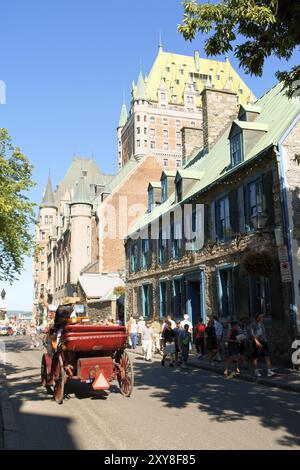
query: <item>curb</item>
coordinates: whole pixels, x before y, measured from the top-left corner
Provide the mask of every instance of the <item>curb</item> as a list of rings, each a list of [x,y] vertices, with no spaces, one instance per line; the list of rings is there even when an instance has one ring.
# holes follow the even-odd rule
[[[9,395],[6,389],[5,389],[7,384],[6,375],[4,368],[0,364],[0,404],[1,420],[2,428],[0,431],[4,435],[2,440],[4,450],[19,450],[19,441],[18,430],[12,405]]]
[[[265,386],[273,388],[276,388],[291,392],[300,393],[300,385],[296,385],[285,383],[280,382],[273,379],[272,378],[268,379],[261,378],[257,378],[251,375],[241,373],[233,377],[237,379]],[[192,357],[189,363],[189,365],[198,369],[202,369],[207,371],[216,373],[223,376],[224,371],[224,367],[213,367],[207,364],[195,363]],[[143,356],[143,354],[135,350],[135,351],[129,349],[129,351],[136,355]],[[152,356],[156,358],[161,358],[161,355],[155,354]],[[300,373],[299,376],[300,379]]]

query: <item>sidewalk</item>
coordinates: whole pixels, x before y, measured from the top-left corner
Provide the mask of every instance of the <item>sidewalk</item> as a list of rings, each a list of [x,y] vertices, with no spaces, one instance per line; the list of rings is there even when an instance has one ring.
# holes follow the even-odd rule
[[[13,409],[7,390],[7,383],[5,370],[4,366],[0,362],[0,450],[17,450],[19,445],[18,440],[18,432]]]
[[[248,371],[242,370],[240,374],[234,374],[234,378],[251,382],[270,387],[274,387],[293,392],[300,393],[300,371],[284,368],[279,368],[273,367],[273,369],[276,373],[275,377],[269,378],[266,377],[264,370],[261,369],[263,376],[259,378],[254,376],[252,368]],[[188,365],[200,369],[202,369],[219,374],[223,376],[225,368],[225,362],[217,362],[216,366],[212,366],[206,358],[198,360],[196,350],[191,350],[189,357]],[[129,349],[129,351],[138,355],[143,355],[141,346],[138,346],[135,351]],[[158,354],[154,354],[153,359],[156,363],[161,360],[162,356]],[[224,380],[229,380],[229,378],[224,378]]]

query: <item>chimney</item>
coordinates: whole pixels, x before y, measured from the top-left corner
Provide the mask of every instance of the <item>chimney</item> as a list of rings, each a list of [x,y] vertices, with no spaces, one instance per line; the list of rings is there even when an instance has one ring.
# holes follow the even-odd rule
[[[203,117],[203,141],[205,149],[208,151],[212,148],[231,122],[238,116],[238,99],[237,94],[229,90],[225,89],[222,90],[208,87],[205,87],[201,94],[202,95]]]
[[[203,129],[191,127],[184,127],[181,129],[182,145],[182,165],[184,166],[189,160],[194,151],[203,147]]]

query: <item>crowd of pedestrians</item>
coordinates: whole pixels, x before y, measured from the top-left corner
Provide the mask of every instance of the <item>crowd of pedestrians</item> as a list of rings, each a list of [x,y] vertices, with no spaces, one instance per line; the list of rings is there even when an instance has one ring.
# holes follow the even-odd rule
[[[156,320],[147,322],[142,316],[137,320],[131,317],[126,325],[130,340],[130,347],[135,350],[138,345],[142,347],[144,359],[150,362],[154,353],[162,354],[161,365],[165,366],[168,361],[170,368],[179,365],[185,369],[194,343],[198,359],[207,358],[212,366],[224,360],[226,364],[224,372],[225,378],[230,375],[233,364],[235,365],[235,373],[240,373],[242,367],[247,371],[250,366],[249,359],[252,358],[254,374],[258,377],[262,375],[258,368],[258,358],[263,356],[268,377],[275,375],[271,367],[269,348],[266,331],[263,320],[263,315],[256,315],[252,323],[248,318],[242,318],[238,321],[230,321],[222,322],[216,317],[209,318],[206,325],[200,316],[195,326],[190,320],[188,315],[184,315],[184,319],[175,321],[169,314],[162,322]]]

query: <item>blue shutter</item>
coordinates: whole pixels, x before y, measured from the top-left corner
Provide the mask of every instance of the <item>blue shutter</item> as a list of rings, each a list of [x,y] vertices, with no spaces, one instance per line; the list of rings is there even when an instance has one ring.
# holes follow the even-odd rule
[[[244,200],[244,187],[242,186],[241,185],[238,189],[238,204],[239,224],[239,231],[240,233],[244,233],[245,231],[245,219]]]
[[[210,205],[210,237],[211,241],[215,242],[216,238],[216,208],[214,200]]]

